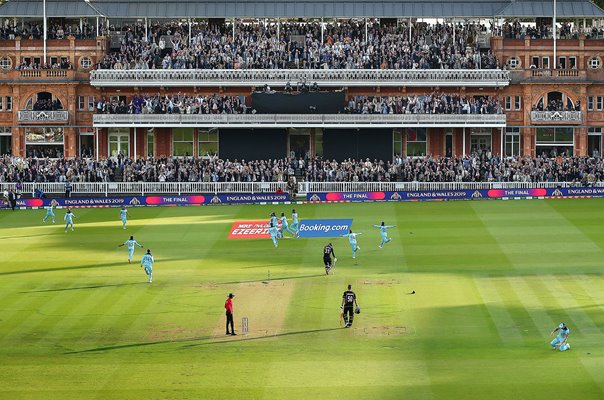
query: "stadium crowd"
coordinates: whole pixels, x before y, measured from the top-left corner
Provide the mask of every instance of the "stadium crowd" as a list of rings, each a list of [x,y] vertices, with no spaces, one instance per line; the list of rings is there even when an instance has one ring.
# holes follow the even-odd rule
[[[255,160],[226,160],[215,157],[199,158],[169,158],[165,157],[134,160],[120,157],[98,161],[90,159],[41,159],[4,156],[0,160],[0,182],[112,182],[118,177],[127,182],[286,182],[291,175],[307,181],[360,182],[389,181],[416,182],[541,182],[573,182],[586,185],[604,181],[604,160],[599,157],[574,157],[559,155],[554,158],[544,157],[516,157],[502,158],[492,155],[487,148],[467,156],[446,158],[442,157],[404,158],[397,156],[391,161],[373,160],[367,159],[338,161],[315,158]]]
[[[395,97],[381,96],[358,96],[350,99],[344,113],[357,114],[502,114],[503,110],[497,98],[484,96],[478,97],[469,97],[440,93],[433,93],[429,95],[419,96],[399,96]]]
[[[112,114],[246,114],[247,108],[241,96],[198,95],[193,96],[178,94],[179,95],[153,96],[147,95],[135,96],[128,102],[114,98],[109,100],[102,98],[96,105],[97,113]]]
[[[423,95],[409,96],[354,96],[337,112],[348,114],[499,114],[503,112],[502,108],[497,98],[484,96],[466,97],[455,94],[437,93]],[[255,113],[256,111],[246,105],[245,96],[199,95],[195,96],[179,94],[162,96],[138,95],[129,100],[121,100],[114,98],[108,100],[103,98],[97,102],[96,109],[97,113],[108,114],[238,114]]]
[[[81,28],[78,20],[71,24],[67,24],[47,23],[47,39],[52,40],[58,40],[65,39],[71,36],[77,39],[96,39],[96,26],[83,21]],[[43,39],[43,24],[40,20],[32,23],[24,22],[21,27],[18,23],[14,25],[10,24],[0,26],[0,39],[7,40],[15,40],[17,36],[24,40],[38,40]],[[101,24],[98,29],[102,29]]]
[[[267,24],[240,23],[236,27],[234,39],[231,25],[210,25],[206,23],[197,23],[191,27],[191,37],[189,37],[189,26],[178,22],[166,22],[151,26],[147,31],[139,25],[111,28],[121,39],[120,49],[109,54],[97,65],[99,69],[274,69],[292,68],[317,69],[490,69],[499,67],[497,61],[491,51],[481,52],[477,42],[478,35],[486,30],[485,25],[471,24],[431,24],[420,22],[412,24],[411,29],[404,23],[394,26],[380,26],[376,24],[368,28],[365,35],[365,26],[362,22],[348,21],[335,24],[326,24],[323,31],[319,22]]]

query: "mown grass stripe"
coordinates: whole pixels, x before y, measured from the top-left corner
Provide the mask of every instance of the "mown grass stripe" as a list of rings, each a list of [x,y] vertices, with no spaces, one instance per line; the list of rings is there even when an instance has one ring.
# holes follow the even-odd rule
[[[542,337],[549,337],[549,333],[557,324],[553,318],[549,314],[545,305],[534,291],[525,278],[521,277],[507,277],[510,286],[515,292],[518,299],[533,321],[535,326]]]
[[[481,276],[474,276],[474,282],[477,289],[490,316],[493,323],[496,328],[500,338],[503,343],[508,343],[522,340],[517,324],[507,310],[509,306],[502,299],[499,293],[498,285],[494,282],[492,278]]]
[[[571,282],[574,278],[565,274],[560,276],[549,275],[547,276],[548,288],[554,292],[558,301],[561,305],[570,319],[574,324],[578,332],[585,335],[593,335],[603,332],[582,309],[582,306],[575,300],[576,292],[569,291],[566,286],[570,278]]]

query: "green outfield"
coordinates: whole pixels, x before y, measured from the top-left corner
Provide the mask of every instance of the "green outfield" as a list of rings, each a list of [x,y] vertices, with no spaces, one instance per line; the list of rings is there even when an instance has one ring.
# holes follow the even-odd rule
[[[0,211],[0,399],[146,399],[531,399],[603,399],[604,391],[604,200],[587,200],[478,201],[309,205],[295,206],[301,218],[353,218],[361,249],[353,261],[347,239],[333,239],[338,262],[335,275],[325,276],[322,264],[323,239],[283,239],[275,250],[269,240],[227,240],[233,221],[268,218],[270,211],[291,213],[292,205],[132,208],[127,231],[122,230],[118,209],[75,209],[76,232],[63,233],[63,210],[57,210],[57,225],[41,223],[45,210]],[[150,285],[138,263],[144,251],[137,248],[134,265],[127,264],[127,249],[115,247],[132,235],[155,255],[154,282]],[[341,294],[351,282],[362,309],[352,329],[339,328]],[[248,336],[225,337],[223,302],[229,292],[234,292],[236,330],[240,331],[243,315],[249,318]],[[549,349],[550,331],[563,320],[569,326],[571,350],[563,353]],[[370,226],[381,221],[399,226],[389,232],[394,241],[379,249],[379,232]],[[264,282],[270,269],[271,282]]]

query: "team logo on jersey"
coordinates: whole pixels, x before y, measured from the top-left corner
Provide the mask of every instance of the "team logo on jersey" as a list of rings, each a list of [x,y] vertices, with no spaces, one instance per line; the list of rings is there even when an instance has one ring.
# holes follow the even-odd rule
[[[230,232],[228,236],[229,239],[247,239],[270,238],[268,230],[269,226],[268,221],[264,220],[246,220],[244,221],[238,221],[234,222],[231,228]]]
[[[304,220],[300,222],[299,229],[299,237],[304,238],[331,237],[339,237],[345,234],[347,234],[352,225],[352,219],[323,219],[319,220]]]

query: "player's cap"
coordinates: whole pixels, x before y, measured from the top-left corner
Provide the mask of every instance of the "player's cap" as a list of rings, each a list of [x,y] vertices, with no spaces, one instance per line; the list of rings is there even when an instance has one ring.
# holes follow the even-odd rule
[[[229,293],[228,297],[230,298],[234,298],[235,296],[233,293]]]
[[[560,330],[561,329],[564,328],[565,325],[562,321],[559,325]]]
[[[149,249],[147,249],[147,253],[150,253],[152,251]]]

